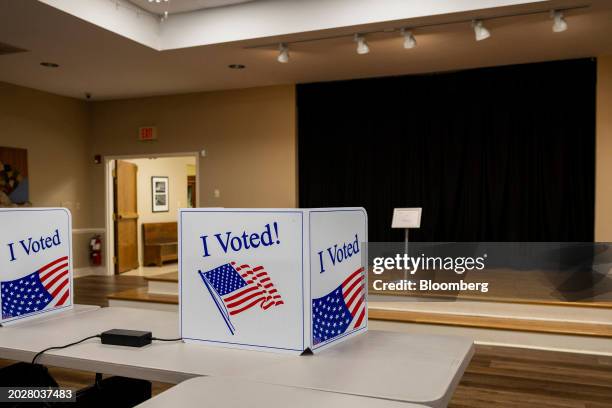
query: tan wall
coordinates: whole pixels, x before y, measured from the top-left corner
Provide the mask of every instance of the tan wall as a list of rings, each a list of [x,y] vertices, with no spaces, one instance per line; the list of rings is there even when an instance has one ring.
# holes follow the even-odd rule
[[[90,195],[89,163],[90,159],[88,144],[90,118],[88,106],[86,102],[8,84],[0,82],[0,146],[26,148],[28,152],[28,167],[30,187],[30,200],[34,206],[64,206],[72,210],[73,228],[85,228],[91,226],[91,208],[93,204]]]
[[[207,156],[200,159],[200,206],[245,207],[296,207],[296,169],[295,86],[275,86],[271,87],[112,101],[92,103],[92,133],[90,154],[101,154],[107,156],[199,151],[205,148]],[[95,205],[93,218],[96,226],[104,226],[104,166],[93,166],[92,184],[97,187],[93,193]],[[145,125],[156,125],[158,132],[158,140],[153,142],[141,142],[137,140],[138,128]],[[220,190],[220,198],[214,198],[214,189]]]
[[[596,196],[595,219],[595,240],[601,242],[612,242],[612,56],[598,57],[597,100],[597,120],[596,131],[597,135],[596,162]]]
[[[206,150],[208,155],[200,161],[200,206],[267,206],[290,207],[297,205],[295,106],[295,91],[293,86],[285,86],[102,102],[92,104],[0,82],[0,145],[27,148],[29,153],[30,197],[36,206],[55,206],[70,202],[75,228],[104,227],[104,166],[90,164],[93,154],[111,155],[180,152]],[[612,97],[612,55],[598,59],[597,108],[597,145],[595,237],[597,241],[612,241]],[[152,124],[158,126],[159,142],[143,143],[137,141],[137,130],[139,126]],[[213,196],[214,189],[220,189],[221,197],[217,199]]]
[[[193,166],[195,162],[195,157],[165,157],[167,158],[145,159],[133,159],[125,160],[138,165],[137,180],[138,228],[138,247],[139,261],[142,266],[143,263],[142,224],[154,222],[177,222],[177,209],[188,207],[187,178],[189,165]],[[169,212],[152,212],[151,176],[159,176],[168,177],[169,193]]]
[[[99,234],[104,246],[106,235],[104,231],[93,231],[84,229],[75,231],[72,236],[73,258],[73,264],[75,269],[91,267],[90,259],[89,246],[91,237]],[[102,255],[102,262],[101,267],[105,267],[106,261],[106,257]]]

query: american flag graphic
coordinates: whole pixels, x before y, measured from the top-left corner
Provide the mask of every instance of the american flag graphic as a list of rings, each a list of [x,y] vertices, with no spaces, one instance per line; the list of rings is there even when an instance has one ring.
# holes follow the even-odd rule
[[[363,267],[350,274],[336,289],[324,296],[313,300],[312,305],[313,327],[313,341],[314,345],[327,341],[344,333],[360,327],[364,320],[366,311],[365,294],[365,278],[364,269]]]
[[[70,294],[68,257],[64,256],[53,261],[43,266],[38,270],[26,276],[13,280],[0,282],[0,290],[2,294],[2,319],[20,316],[63,305],[67,302]]]
[[[205,272],[198,271],[206,287],[209,291],[231,334],[235,334],[235,329],[231,322],[230,317],[239,314],[256,306],[264,310],[284,304],[283,300],[263,266],[252,267],[246,264],[238,266],[234,261]]]

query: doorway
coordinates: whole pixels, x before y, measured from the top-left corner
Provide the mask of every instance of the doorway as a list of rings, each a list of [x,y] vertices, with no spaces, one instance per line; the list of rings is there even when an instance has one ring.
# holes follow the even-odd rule
[[[198,207],[199,203],[199,158],[197,153],[185,153],[183,154],[139,156],[118,156],[106,158],[106,209],[107,243],[106,241],[108,267],[107,274],[119,274],[149,276],[176,270],[178,257],[178,208]]]

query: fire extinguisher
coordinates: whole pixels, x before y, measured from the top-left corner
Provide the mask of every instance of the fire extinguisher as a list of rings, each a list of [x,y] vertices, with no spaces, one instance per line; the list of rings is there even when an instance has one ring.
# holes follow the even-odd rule
[[[90,251],[90,258],[92,265],[96,266],[100,266],[102,264],[101,243],[101,235],[95,235],[90,241],[89,247]]]

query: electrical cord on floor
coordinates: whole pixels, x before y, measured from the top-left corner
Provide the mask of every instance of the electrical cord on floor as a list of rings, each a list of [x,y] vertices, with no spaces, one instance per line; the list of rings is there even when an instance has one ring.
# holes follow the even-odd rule
[[[183,339],[182,337],[178,338],[172,338],[168,339],[152,337],[152,341],[172,342],[177,341],[182,341]]]
[[[95,338],[101,338],[101,337],[100,333],[96,335],[90,336],[77,341],[72,343],[61,346],[58,346],[50,347],[41,351],[36,354],[32,360],[32,364],[35,364],[37,359],[44,353],[51,350],[55,350],[67,348],[81,343],[87,340]]]

